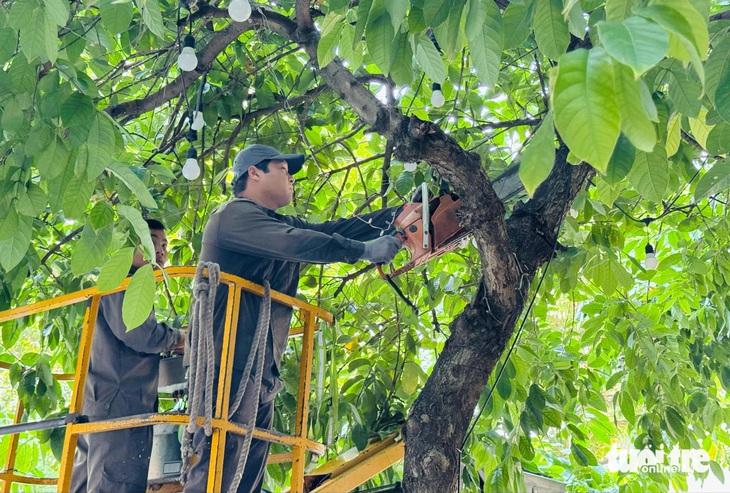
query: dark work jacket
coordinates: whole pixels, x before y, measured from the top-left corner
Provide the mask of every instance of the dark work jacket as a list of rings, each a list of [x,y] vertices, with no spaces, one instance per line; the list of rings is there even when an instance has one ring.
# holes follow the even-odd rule
[[[118,292],[101,297],[96,324],[93,337],[89,369],[83,398],[83,413],[93,417],[105,417],[110,418],[157,411],[158,383],[160,353],[171,350],[183,338],[183,332],[176,330],[156,321],[154,309],[143,324],[129,332],[122,320],[122,305],[124,298],[124,292]]]
[[[247,199],[232,199],[212,214],[205,228],[202,243],[201,260],[218,263],[221,271],[241,277],[257,284],[269,281],[271,289],[296,297],[301,263],[357,262],[364,250],[363,241],[374,239],[389,228],[400,208],[392,208],[361,216],[316,224],[294,217],[278,214]],[[266,385],[278,385],[278,379],[270,376],[278,376],[278,366],[287,343],[292,311],[290,307],[272,301],[269,340],[262,393],[274,394],[279,388],[266,388]],[[241,297],[233,366],[240,371],[244,369],[257,323],[261,298],[244,291]],[[214,330],[217,366],[220,361],[228,288],[223,283],[218,287],[214,311]]]

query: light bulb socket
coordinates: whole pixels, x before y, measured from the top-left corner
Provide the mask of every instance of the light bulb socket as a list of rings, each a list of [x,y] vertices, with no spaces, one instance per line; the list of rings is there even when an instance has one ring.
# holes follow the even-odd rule
[[[432,90],[435,91],[441,91],[441,84],[434,82],[432,85]]]
[[[645,253],[648,254],[654,254],[655,252],[653,246],[649,243],[648,242],[645,248]]]
[[[188,34],[184,36],[183,41],[183,48],[187,47],[194,48],[195,48],[195,37],[190,34]]]
[[[186,138],[190,143],[197,141],[198,136],[197,135],[197,131],[191,128],[189,128],[186,134]]]
[[[193,146],[189,147],[186,153],[186,159],[197,159],[198,155],[197,156],[197,151]]]

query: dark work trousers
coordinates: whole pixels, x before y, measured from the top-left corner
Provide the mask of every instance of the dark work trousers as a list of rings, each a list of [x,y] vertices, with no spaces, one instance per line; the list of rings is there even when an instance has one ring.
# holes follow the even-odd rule
[[[274,400],[280,387],[279,378],[265,376],[262,382],[260,399],[249,398],[250,390],[254,385],[253,381],[249,380],[246,393],[237,412],[231,417],[230,422],[244,424],[254,405],[258,404],[258,411],[255,427],[269,429],[273,421],[274,411]],[[191,467],[183,493],[206,493],[211,449],[211,437],[206,437],[203,428],[198,428],[194,434],[192,446],[194,453],[201,459]],[[261,492],[270,442],[252,439],[247,460],[242,479],[236,493],[256,493]],[[226,492],[234,477],[245,436],[227,432],[221,489]],[[233,369],[230,402],[232,405],[243,372]],[[217,389],[217,377],[215,387]]]
[[[145,427],[119,430],[114,431],[79,435],[76,450],[71,485],[71,493],[145,493],[147,486],[147,480],[153,434],[153,427]]]

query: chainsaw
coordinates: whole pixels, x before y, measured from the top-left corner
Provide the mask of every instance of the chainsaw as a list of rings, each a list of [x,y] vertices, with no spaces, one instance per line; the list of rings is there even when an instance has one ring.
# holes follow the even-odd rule
[[[457,248],[463,239],[470,232],[461,226],[457,213],[461,205],[461,200],[456,195],[448,193],[429,199],[427,185],[423,183],[421,193],[422,201],[405,204],[401,212],[394,220],[395,236],[402,241],[403,245],[410,255],[410,261],[405,265],[387,274],[382,270],[382,265],[377,266],[378,272],[383,279],[391,279],[427,262],[434,258]]]

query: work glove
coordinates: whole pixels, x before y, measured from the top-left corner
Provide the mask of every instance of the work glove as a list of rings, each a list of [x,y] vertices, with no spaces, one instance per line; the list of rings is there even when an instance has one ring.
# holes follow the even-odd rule
[[[388,263],[391,262],[403,245],[400,239],[393,236],[383,236],[365,243],[365,248],[360,258],[376,264]]]

